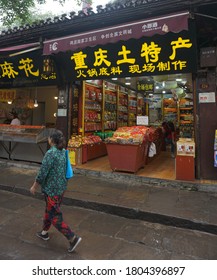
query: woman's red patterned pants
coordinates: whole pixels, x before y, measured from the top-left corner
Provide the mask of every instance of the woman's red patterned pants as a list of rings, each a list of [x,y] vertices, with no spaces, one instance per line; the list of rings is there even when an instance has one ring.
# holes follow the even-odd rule
[[[69,240],[75,235],[67,224],[63,221],[63,217],[62,213],[60,209],[60,205],[62,201],[63,197],[63,195],[64,194],[51,197],[45,194],[46,207],[45,210],[43,222],[43,230],[47,231],[49,230],[51,225],[52,225],[59,231]]]

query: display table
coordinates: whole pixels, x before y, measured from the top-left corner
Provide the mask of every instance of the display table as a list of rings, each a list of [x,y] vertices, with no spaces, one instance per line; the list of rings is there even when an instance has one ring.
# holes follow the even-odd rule
[[[48,147],[47,144],[47,139],[49,135],[49,129],[47,129],[43,126],[24,126],[4,125],[0,125],[0,157],[13,160],[20,160],[36,162],[41,162],[46,151]]]
[[[103,156],[107,155],[107,153],[106,146],[104,142],[97,142],[99,143],[89,144],[87,146],[87,161],[90,160]]]
[[[110,143],[106,143],[106,146],[108,154],[109,162],[112,170],[115,171],[123,171],[128,172],[135,173],[141,168],[145,166],[147,157],[148,147],[148,143],[146,142],[141,143],[143,144],[126,144]]]
[[[107,154],[107,152],[106,147],[104,142],[97,142],[99,143],[89,144],[83,144],[82,147],[82,164],[85,163],[90,160],[98,158],[102,156],[108,155]]]

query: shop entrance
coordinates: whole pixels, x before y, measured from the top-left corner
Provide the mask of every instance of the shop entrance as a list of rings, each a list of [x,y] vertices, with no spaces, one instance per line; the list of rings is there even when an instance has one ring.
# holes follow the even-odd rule
[[[170,179],[175,179],[175,159],[171,154],[170,147],[165,144],[162,133],[162,124],[164,121],[173,123],[176,131],[176,141],[180,138],[194,138],[194,110],[193,97],[192,74],[179,74],[175,75],[167,75],[148,77],[130,77],[107,80],[90,80],[83,82],[82,95],[82,108],[80,124],[84,143],[86,143],[87,151],[83,151],[87,155],[77,163],[83,164],[83,167],[96,170],[133,172],[143,176]],[[99,141],[106,146],[110,138],[122,145],[126,145],[131,144],[130,141],[134,142],[137,136],[135,130],[132,133],[132,128],[142,126],[140,133],[146,129],[149,134],[147,155],[144,158],[144,163],[139,164],[136,158],[135,168],[127,170],[126,165],[121,171],[121,166],[117,171],[115,165],[111,164],[110,157],[107,153],[108,149],[103,148],[99,149]],[[74,142],[79,141],[75,136],[69,142],[70,147],[79,146]],[[142,123],[138,123],[138,117],[144,117]],[[152,142],[154,145],[154,153],[150,151]],[[132,154],[125,152],[129,156],[132,160]]]

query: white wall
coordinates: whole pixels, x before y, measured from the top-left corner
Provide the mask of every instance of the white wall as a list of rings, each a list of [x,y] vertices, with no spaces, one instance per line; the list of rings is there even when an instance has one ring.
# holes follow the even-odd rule
[[[38,87],[36,91],[36,89],[31,89],[31,98],[34,99],[37,97],[37,101],[40,102],[44,102],[45,104],[45,123],[56,123],[56,118],[54,117],[54,113],[57,113],[57,103],[58,101],[53,97],[58,96],[58,91],[57,87],[44,87],[42,88]]]

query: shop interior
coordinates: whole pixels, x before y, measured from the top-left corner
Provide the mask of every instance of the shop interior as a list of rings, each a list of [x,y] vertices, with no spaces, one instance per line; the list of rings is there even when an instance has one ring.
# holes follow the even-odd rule
[[[188,111],[188,115],[192,113],[191,117],[193,117],[193,97],[192,74],[175,74],[173,75],[167,75],[147,77],[141,77],[135,78],[128,77],[117,80],[120,84],[129,87],[129,98],[134,95],[137,99],[137,104],[139,98],[144,97],[144,107],[143,114],[148,115],[149,119],[148,118],[149,125],[154,126],[161,126],[163,121],[171,121],[178,127],[192,123],[191,121],[186,119],[186,117],[182,111],[182,107],[191,107],[192,111]],[[185,137],[191,137],[190,132],[188,136],[185,129],[181,132],[185,133]],[[138,109],[138,103],[137,105],[137,111]],[[138,116],[138,110],[137,113]]]
[[[86,81],[85,94],[85,98],[84,115],[86,127],[84,132],[87,134],[89,130],[94,130],[95,127],[88,129],[88,122],[97,121],[103,121],[104,123],[95,129],[105,131],[110,129],[114,130],[121,126],[129,126],[136,125],[136,117],[140,115],[148,115],[148,125],[153,126],[161,126],[163,121],[172,121],[181,131],[180,133],[186,137],[193,137],[192,133],[193,121],[193,95],[192,74],[177,74],[175,75],[167,75],[148,77],[130,77],[107,80],[108,81],[94,80],[90,80]],[[97,110],[97,106],[101,112],[101,114],[91,116],[85,114],[91,111]],[[102,101],[103,90],[105,93],[104,107],[101,103]],[[109,123],[110,119],[114,122]]]
[[[161,127],[162,121],[170,121],[174,123],[177,133],[177,137],[194,138],[193,95],[192,74],[178,74],[174,75],[166,75],[147,77],[130,77],[106,80],[90,80],[83,82],[82,128],[79,132],[80,136],[73,134],[68,143],[68,146],[71,151],[71,163],[76,166],[88,169],[106,171],[115,171],[135,173],[141,176],[170,179],[175,179],[175,160],[171,157],[170,148],[163,145],[162,141],[159,141],[159,131],[162,131]],[[55,128],[58,104],[58,88],[53,86],[48,87],[22,88],[0,91],[0,124],[10,123],[10,111],[16,111],[21,121],[22,125],[43,126],[47,128]],[[148,141],[155,141],[157,152],[153,155],[149,157],[148,150],[145,158],[140,158],[141,163],[137,163],[136,168],[131,170],[111,168],[111,162],[107,151],[109,139],[114,137],[115,133],[120,130],[122,135],[125,133],[124,140],[126,145],[129,131],[122,131],[123,127],[131,128],[137,126],[138,117],[145,116],[145,123],[139,125],[153,130],[154,139]],[[145,151],[138,150],[137,153],[141,154]],[[41,153],[37,158],[39,162],[41,158]],[[19,155],[24,152],[16,150]],[[78,118],[79,114],[71,114]],[[144,150],[149,149],[145,145]]]
[[[56,123],[57,106],[58,98],[58,91],[57,87],[51,86],[49,87],[20,88],[6,90],[2,89],[0,92],[0,124],[10,124],[11,120],[10,112],[14,111],[17,113],[22,125],[45,126],[48,128],[51,127],[55,127]]]
[[[164,145],[157,139],[156,143],[157,147],[157,153],[153,156],[145,158],[145,164],[129,171],[113,168],[108,153],[108,143],[107,150],[103,147],[100,151],[98,147],[90,152],[95,140],[98,141],[96,137],[100,137],[102,142],[109,143],[108,139],[112,138],[120,130],[123,135],[122,127],[132,127],[137,125],[138,120],[137,116],[147,116],[145,126],[148,128],[155,128],[158,133],[163,121],[170,121],[174,123],[177,135],[177,141],[181,137],[190,139],[194,138],[193,95],[192,74],[176,74],[174,75],[166,75],[147,77],[130,77],[114,79],[104,81],[96,80],[89,80],[84,82],[83,95],[83,137],[87,138],[82,141],[90,148],[89,154],[85,160],[82,154],[78,155],[79,145],[76,141],[81,141],[73,134],[68,144],[71,149],[75,148],[74,155],[72,160],[74,164],[86,169],[109,171],[131,172],[141,176],[169,179],[175,179],[175,160],[171,156],[170,151],[170,147]],[[86,153],[83,148],[83,154]],[[94,139],[87,139],[92,137]]]
[[[58,89],[55,87],[40,87],[30,88],[24,87],[26,88],[6,89],[0,90],[0,118],[1,132],[0,151],[1,158],[34,162],[41,162],[48,147],[47,140],[48,137],[56,125],[56,119],[58,96]],[[15,126],[10,125],[14,115],[15,114],[19,118],[21,125]]]

